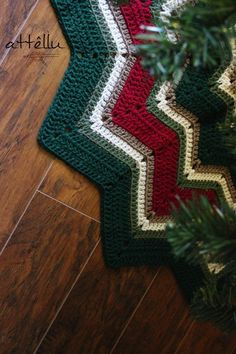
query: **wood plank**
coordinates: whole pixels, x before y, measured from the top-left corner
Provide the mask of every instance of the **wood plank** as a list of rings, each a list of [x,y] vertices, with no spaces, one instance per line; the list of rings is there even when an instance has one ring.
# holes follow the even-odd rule
[[[223,333],[209,323],[205,323],[195,322],[188,332],[176,351],[175,354],[183,354],[187,353],[196,354],[232,354],[236,346],[236,339],[235,332],[229,335]]]
[[[63,202],[81,212],[86,214],[95,219],[98,220],[100,219],[100,196],[98,188],[84,176],[70,168],[61,161],[57,160],[54,163],[51,169],[47,175],[40,188],[43,192]]]
[[[0,34],[0,62],[6,50],[6,44],[11,41],[16,37],[21,27],[24,23],[37,2],[37,0],[22,0],[17,2],[14,0],[1,0],[1,11]]]
[[[69,49],[57,49],[58,57],[44,57],[39,59],[23,57],[36,50],[25,49],[12,50],[0,70],[1,83],[0,92],[0,98],[1,102],[0,111],[1,124],[0,129],[0,193],[1,197],[0,202],[1,215],[0,220],[0,249],[5,242],[33,193],[38,186],[44,174],[52,160],[51,156],[39,148],[36,140],[38,131],[68,63],[69,55]],[[41,0],[31,16],[23,32],[37,34],[49,31],[52,37],[65,43],[53,10],[48,0]],[[44,49],[43,53],[47,53]]]
[[[39,193],[37,193],[0,259],[0,337],[1,354],[21,353],[32,354],[39,341],[58,309],[97,242],[99,238],[99,224],[95,221],[88,218]]]
[[[184,336],[192,322],[192,319],[189,314],[186,304],[173,276],[167,268],[162,268],[160,274],[155,280],[145,299],[137,310],[133,318],[119,341],[112,352],[114,354],[122,354],[126,353],[133,354],[158,354],[156,353],[167,354],[174,353],[181,339]]]
[[[78,282],[75,286],[38,350],[37,354],[43,353],[48,354],[58,353],[69,354],[108,354],[124,326],[136,307],[152,280],[158,269],[145,267],[135,268],[125,268],[118,270],[113,270],[106,267],[103,262],[101,247],[98,247],[85,268]]]

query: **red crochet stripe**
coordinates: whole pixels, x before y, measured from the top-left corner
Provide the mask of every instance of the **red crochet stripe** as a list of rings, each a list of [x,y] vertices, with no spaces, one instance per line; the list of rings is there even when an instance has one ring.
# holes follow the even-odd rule
[[[150,25],[152,14],[151,16],[150,7],[153,1],[149,0],[142,0],[144,1],[138,0],[130,0],[128,5],[124,5],[120,6],[122,14],[125,19],[130,34],[132,38],[132,43],[137,44],[141,42],[139,39],[135,38],[136,35],[142,32],[141,28],[140,30],[140,25]]]
[[[154,168],[153,191],[153,211],[159,216],[169,215],[170,211],[170,204],[173,203],[177,205],[176,195],[179,195],[182,200],[186,200],[191,199],[193,194],[207,196],[211,202],[216,201],[216,196],[214,190],[209,190],[182,188],[177,185],[177,178],[178,164],[180,149],[180,144],[178,135],[153,115],[147,111],[146,102],[153,88],[154,81],[146,71],[145,72],[141,66],[139,58],[132,69],[125,85],[113,109],[112,114],[114,123],[121,127],[140,140],[144,145],[153,150],[155,159]],[[140,32],[139,27],[140,23],[148,24],[150,22],[151,14],[149,9],[150,1],[144,3],[140,1],[132,1],[130,5],[122,5],[121,10],[131,34],[133,36]],[[132,42],[137,43],[136,38]]]

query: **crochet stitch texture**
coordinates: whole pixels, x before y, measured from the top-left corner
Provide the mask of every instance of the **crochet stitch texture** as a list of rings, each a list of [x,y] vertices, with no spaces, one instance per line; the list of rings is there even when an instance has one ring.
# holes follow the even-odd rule
[[[202,270],[198,267],[193,267],[176,261],[171,254],[169,245],[165,237],[165,226],[170,217],[170,203],[177,203],[176,194],[183,200],[191,199],[193,193],[207,196],[210,201],[225,200],[235,208],[236,202],[236,192],[234,186],[236,177],[227,158],[227,151],[216,129],[216,122],[225,119],[228,106],[232,107],[235,98],[226,87],[224,75],[228,77],[225,69],[229,63],[210,79],[206,74],[192,71],[188,77],[184,76],[176,90],[170,83],[159,84],[143,69],[138,58],[134,55],[134,45],[139,42],[135,35],[140,32],[140,24],[150,25],[154,5],[151,1],[131,0],[129,4],[119,6],[109,0],[51,0],[71,50],[70,63],[40,131],[38,140],[45,148],[85,175],[99,186],[102,195],[101,208],[101,230],[105,261],[109,266],[116,267],[127,265],[170,265],[189,300],[202,281]],[[181,1],[167,1],[165,6],[179,6]]]

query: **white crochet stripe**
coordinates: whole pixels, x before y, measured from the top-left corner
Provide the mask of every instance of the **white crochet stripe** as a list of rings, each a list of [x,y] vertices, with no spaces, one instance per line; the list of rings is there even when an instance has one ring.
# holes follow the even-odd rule
[[[145,203],[146,171],[146,162],[142,162],[142,166],[139,164],[141,160],[143,160],[144,155],[141,155],[140,152],[135,149],[126,142],[121,139],[116,135],[110,132],[110,130],[103,126],[103,122],[101,120],[105,107],[110,100],[110,96],[113,91],[115,86],[119,80],[122,70],[126,67],[125,62],[129,59],[125,59],[121,54],[117,54],[115,58],[115,65],[101,97],[94,110],[94,114],[90,117],[90,122],[94,121],[94,116],[98,115],[100,119],[96,119],[94,124],[92,125],[92,129],[101,135],[107,140],[113,143],[112,145],[116,146],[123,150],[131,157],[136,161],[136,165],[138,166],[140,171],[139,184],[138,196],[140,201],[139,205],[138,214],[142,216],[145,212]],[[108,7],[103,7],[105,1],[99,1],[100,9],[103,13],[104,18],[108,21],[110,26],[110,31],[112,28],[112,19],[114,22],[114,29],[115,29],[113,37],[114,42],[117,43],[117,48],[124,53],[125,45],[123,46],[124,41],[122,41],[122,37],[115,21],[114,20]],[[132,43],[131,39],[127,38],[127,33],[126,35],[127,43]],[[136,59],[132,57],[132,61],[130,58],[129,61],[133,64]],[[87,109],[83,116],[89,115]],[[123,16],[120,13],[119,16]],[[127,49],[125,53],[128,53]],[[97,86],[99,87],[99,82]],[[136,198],[135,203],[136,205]]]
[[[179,11],[184,7],[189,4],[194,4],[197,2],[193,0],[167,0],[166,2],[161,5],[160,18],[164,21],[168,21],[168,18],[172,16],[173,11]]]
[[[114,19],[113,15],[107,2],[107,0],[98,0],[98,4],[101,10],[106,21],[108,27],[116,44],[117,48],[119,54],[127,54],[127,49],[124,41],[123,40],[120,30],[115,20]]]
[[[147,179],[149,180],[153,180],[154,172],[154,160],[152,156],[152,150],[149,149],[144,145],[140,142],[133,136],[118,126],[115,125],[112,121],[112,117],[111,113],[122,89],[126,81],[130,71],[127,70],[127,66],[131,69],[129,61],[116,87],[112,94],[111,99],[109,99],[109,104],[105,107],[106,115],[104,115],[104,118],[108,118],[106,123],[110,131],[114,132],[116,136],[120,137],[124,141],[126,141],[137,150],[138,148],[142,155],[147,157],[148,171],[149,169],[146,179],[146,191],[152,199],[152,183],[147,183]],[[158,222],[159,225],[167,222],[170,219],[166,217],[157,217],[151,210],[151,206],[149,205],[146,207],[151,214],[152,218],[149,222],[151,223]],[[145,230],[151,229],[145,219],[143,224],[142,229]],[[142,190],[143,200],[147,199],[147,195]],[[127,60],[135,61],[135,57],[131,57]],[[163,237],[160,234],[159,237]]]
[[[90,118],[92,123],[91,128],[96,132],[112,143],[112,145],[117,147],[125,152],[129,156],[134,159],[139,169],[139,176],[138,195],[142,198],[139,198],[138,203],[138,226],[142,225],[143,220],[145,212],[145,202],[144,198],[145,194],[146,176],[146,161],[142,162],[144,156],[141,154],[126,142],[121,139],[117,135],[113,134],[110,130],[104,127],[102,119],[104,111],[106,105],[109,101],[113,91],[117,83],[126,63],[127,59],[118,54],[117,54],[115,58],[115,64],[112,72],[101,96]]]
[[[165,229],[167,221],[169,221],[170,217],[159,217],[155,216],[152,220],[147,219],[145,215],[145,201],[151,210],[150,205],[152,205],[152,192],[150,199],[148,198],[150,191],[149,192],[150,185],[147,186],[147,178],[148,180],[146,162],[145,164],[145,187],[144,184],[144,180],[140,175],[140,186],[138,196],[142,203],[142,208],[138,209],[138,215],[139,215],[142,225],[142,230],[145,231],[151,230],[154,231],[162,231]],[[118,6],[114,11],[114,6],[110,3],[115,17],[120,27],[121,32],[124,36],[124,40],[128,45],[129,50],[131,47],[130,53],[133,53],[134,49],[133,44],[131,39],[124,19]],[[121,77],[120,82],[118,81],[119,92],[121,92],[126,81],[128,77],[129,72],[136,61],[135,57],[131,57],[127,59],[123,77]],[[134,149],[137,149],[137,140],[133,135],[131,135],[126,131],[121,128],[119,129],[123,132],[119,136],[123,136],[129,137],[129,145],[133,146]],[[145,152],[141,156],[146,156],[152,153],[152,150],[146,147],[143,143],[139,142],[138,146],[143,145]],[[149,167],[154,174],[154,165]],[[116,92],[117,96],[120,94]],[[141,167],[141,173],[142,171],[142,165]],[[144,169],[143,171],[143,177],[144,175]],[[142,214],[140,212],[142,209]],[[162,235],[158,237],[163,237]],[[133,62],[131,66],[132,60]],[[126,69],[129,68],[129,70]],[[143,147],[142,150],[143,153]],[[150,155],[149,158],[150,161]]]
[[[147,230],[164,230],[165,224],[161,223],[152,223],[146,218],[145,213],[146,183],[147,168],[146,163],[143,159],[144,156],[130,145],[105,127],[104,127],[102,118],[106,106],[109,101],[113,91],[119,81],[122,72],[125,68],[127,66],[128,58],[123,57],[121,54],[117,54],[115,58],[115,65],[99,100],[90,118],[93,123],[91,127],[94,131],[102,136],[109,141],[115,146],[122,150],[129,156],[136,161],[137,166],[139,170],[138,197],[138,211],[137,209],[138,226]],[[117,45],[118,50],[121,51],[125,45],[120,31],[119,30],[109,7],[104,0],[99,0],[99,5],[111,32],[113,38]],[[123,46],[120,44],[123,43]]]
[[[116,62],[114,68],[105,88],[99,101],[90,118],[93,123],[91,127],[94,131],[98,133],[115,146],[122,150],[129,156],[134,159],[139,170],[138,197],[138,226],[142,227],[143,230],[164,230],[165,223],[152,223],[146,218],[145,213],[146,180],[147,168],[146,162],[143,159],[143,154],[142,154],[118,136],[114,134],[108,129],[103,125],[102,117],[107,103],[108,103],[121,74],[121,61],[124,64],[128,61],[118,54],[116,57]]]
[[[171,17],[173,12],[182,11],[186,5],[191,4],[193,5],[197,2],[194,0],[168,0],[162,4],[161,7],[159,14],[160,19],[164,22],[167,23],[169,18]],[[168,40],[174,43],[177,42],[177,36],[175,32],[171,30],[166,30]]]
[[[118,6],[115,7],[111,1],[110,3],[110,7],[117,24],[120,30],[123,40],[126,45],[128,52],[133,53],[135,52],[132,40],[130,36],[130,34],[123,16]]]
[[[140,198],[139,209],[138,211],[141,216],[145,213],[145,198],[146,190],[145,192],[146,182],[146,162],[142,163],[142,167],[138,163],[143,159],[144,155],[142,155],[135,149],[126,142],[121,139],[116,135],[110,132],[110,130],[102,126],[103,124],[101,120],[106,105],[110,100],[110,96],[113,91],[115,84],[119,81],[121,73],[125,66],[125,62],[127,61],[121,54],[117,54],[115,58],[115,65],[101,97],[94,110],[94,114],[91,117],[88,108],[84,113],[82,119],[86,116],[90,116],[90,122],[93,121],[93,116],[97,114],[99,115],[99,120],[95,120],[95,122],[92,126],[92,129],[104,137],[111,142],[113,142],[112,146],[116,146],[124,151],[136,161],[136,165],[138,166],[140,171],[138,197]],[[114,21],[114,30],[113,40],[115,39],[114,43],[117,43],[117,49],[119,48],[124,54],[124,48],[120,31],[117,30],[117,25]],[[100,5],[100,10],[103,11],[104,18],[110,23],[110,28],[111,28],[113,18],[110,16],[111,12],[108,12],[109,8],[107,7],[103,8],[104,1],[101,1],[99,5]],[[136,59],[132,57],[132,61],[130,58],[129,60],[132,65]],[[127,43],[132,43],[132,40],[126,37]],[[100,82],[97,86],[99,92]],[[125,53],[128,53],[127,49]],[[134,200],[136,205],[136,198],[135,200]],[[100,108],[100,111],[97,110]],[[97,124],[99,121],[99,125]]]
[[[147,173],[147,168],[146,163],[143,159],[144,155],[126,141],[122,139],[104,126],[102,118],[106,107],[109,102],[114,89],[119,83],[122,72],[126,71],[131,69],[130,61],[131,57],[124,58],[121,54],[126,54],[130,52],[126,48],[125,40],[122,37],[122,32],[124,25],[121,31],[115,21],[108,5],[105,0],[99,0],[99,5],[102,12],[117,46],[118,52],[115,58],[115,62],[114,67],[101,96],[90,118],[92,130],[102,136],[108,141],[123,151],[129,156],[136,161],[137,166],[139,170],[138,199],[138,207],[137,214],[138,224],[143,231],[154,230],[159,230],[163,231],[169,218],[167,217],[163,223],[163,218],[155,219],[155,223],[147,219],[145,215],[146,181]],[[219,173],[207,173],[203,173],[193,170],[192,163],[194,146],[193,141],[193,129],[188,120],[183,114],[178,113],[167,104],[165,93],[168,88],[163,86],[158,94],[161,101],[157,107],[162,110],[170,117],[179,123],[184,127],[186,134],[186,149],[184,170],[189,180],[202,181],[214,181],[219,183],[223,189],[226,200],[230,203],[232,200],[226,179]],[[178,1],[166,2],[179,6],[190,1]],[[126,28],[124,37],[127,39],[128,30]],[[128,39],[126,43],[133,43]],[[123,85],[119,85],[120,91]],[[119,14],[120,18],[123,15]]]
[[[164,83],[160,89],[157,98],[160,102],[157,107],[174,120],[182,125],[185,131],[186,137],[186,145],[185,162],[184,171],[188,179],[194,181],[202,180],[209,181],[218,182],[222,189],[226,200],[231,206],[235,207],[234,196],[234,190],[232,194],[226,179],[221,173],[206,173],[207,166],[202,166],[202,170],[204,170],[204,173],[198,172],[192,167],[192,162],[195,156],[194,145],[196,148],[196,135],[193,130],[197,125],[197,118],[193,116],[190,112],[187,112],[195,122],[195,125],[190,124],[189,120],[182,114],[171,108],[166,99],[166,94],[170,87],[171,83]],[[191,0],[167,0],[162,6],[162,11],[160,11],[160,15],[163,21],[168,21],[168,16],[169,18],[174,11],[181,11],[185,5],[190,4],[190,3],[194,5],[197,1]],[[232,93],[232,86],[230,82],[229,73],[229,69],[228,67],[221,77],[219,81],[221,84],[220,88],[224,91],[228,93],[235,98],[236,93]],[[234,57],[233,61],[235,60],[236,50],[235,42],[233,42],[233,49]]]
[[[126,65],[127,61],[121,54],[116,54],[114,67],[109,78],[101,96],[90,118],[93,123],[91,127],[94,131],[112,143],[112,145],[117,147],[125,152],[129,156],[136,161],[136,163],[139,169],[139,173],[138,196],[141,196],[138,200],[138,225],[141,226],[145,213],[145,201],[144,197],[145,196],[146,174],[146,161],[140,162],[143,160],[143,156],[138,151],[134,149],[126,142],[121,139],[104,126],[102,119],[105,108],[110,99],[112,93]],[[127,53],[126,47],[119,29],[111,11],[105,0],[99,0],[99,5],[105,19],[110,30],[112,36],[117,46],[118,53],[122,47],[123,53]],[[144,192],[144,196],[142,196],[142,190]]]
[[[232,192],[229,187],[227,181],[223,173],[217,172],[207,172],[208,166],[202,166],[202,170],[204,170],[204,173],[193,168],[192,163],[194,156],[194,146],[196,149],[196,142],[194,142],[194,131],[193,126],[190,122],[186,117],[175,110],[169,105],[168,100],[167,94],[172,86],[170,82],[165,82],[161,87],[159,92],[156,97],[158,104],[158,108],[175,121],[181,125],[184,129],[186,137],[186,149],[184,169],[184,173],[187,179],[191,181],[208,181],[217,182],[221,186],[225,199],[230,206],[236,209],[236,204],[234,200],[234,191]],[[197,117],[195,117],[195,121],[197,122]]]
[[[125,83],[128,79],[129,73],[136,60],[136,56],[131,56],[127,58],[127,63],[120,79],[117,83],[115,90],[113,92],[111,99],[106,107],[107,115],[103,117],[108,121],[103,124],[116,135],[125,141],[135,149],[139,151],[146,159],[147,163],[146,184],[145,198],[146,216],[149,213],[153,214],[152,209],[153,184],[154,170],[154,159],[152,155],[152,150],[150,149],[127,131],[114,123],[112,117],[112,111],[117,101]],[[123,16],[118,6],[114,7],[112,2],[110,2],[110,7],[116,21],[120,29],[121,34],[125,43],[126,43],[129,54],[135,54],[135,49]]]
[[[226,69],[221,76],[218,81],[220,89],[225,92],[234,99],[235,103],[235,112],[236,110],[236,39],[235,39],[231,41],[232,53],[233,58],[230,64]],[[234,87],[231,81],[233,79],[234,83]]]

